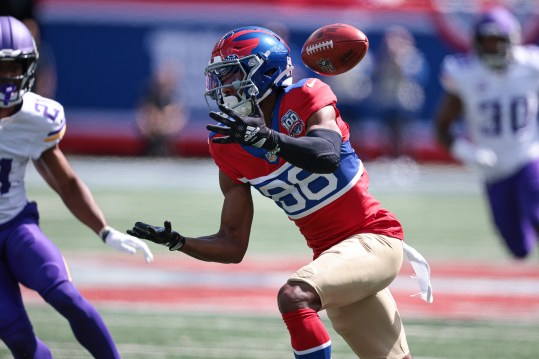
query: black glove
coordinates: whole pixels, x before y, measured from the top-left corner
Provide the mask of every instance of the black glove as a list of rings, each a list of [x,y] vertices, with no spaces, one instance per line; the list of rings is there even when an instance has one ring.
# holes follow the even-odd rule
[[[225,125],[226,126],[212,125],[207,125],[207,129],[219,134],[225,135],[225,137],[216,137],[212,139],[212,142],[221,144],[238,143],[242,145],[250,146],[258,148],[263,148],[270,151],[274,151],[278,145],[276,135],[271,129],[266,126],[262,113],[255,101],[255,108],[256,108],[254,117],[244,116],[226,106],[220,104],[219,109],[223,112],[217,112],[213,111],[209,114],[212,119]]]
[[[132,230],[127,230],[127,233],[133,236],[166,246],[168,247],[170,251],[176,251],[181,249],[185,243],[185,237],[181,235],[177,232],[172,230],[170,221],[165,221],[163,227],[154,226],[140,222],[136,222]]]

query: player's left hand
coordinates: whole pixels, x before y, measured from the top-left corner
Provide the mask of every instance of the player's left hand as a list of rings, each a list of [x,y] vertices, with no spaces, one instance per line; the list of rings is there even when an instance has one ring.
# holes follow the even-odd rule
[[[108,226],[100,231],[100,236],[106,244],[114,248],[119,251],[124,252],[131,254],[135,254],[139,249],[143,254],[147,263],[153,262],[153,255],[146,243],[134,237],[120,232]]]
[[[170,221],[164,221],[164,227],[150,225],[142,222],[136,222],[134,226],[131,230],[127,230],[127,233],[133,236],[166,246],[171,251],[179,251],[185,243],[185,237],[177,232],[172,230],[171,223]]]
[[[267,150],[273,150],[278,146],[271,129],[266,126],[265,121],[257,104],[257,113],[253,116],[244,116],[224,105],[219,105],[220,112],[210,111],[210,117],[216,121],[221,123],[226,126],[214,125],[207,125],[207,129],[216,133],[224,135],[224,137],[214,137],[211,142],[223,144],[237,143],[258,148],[263,148]]]

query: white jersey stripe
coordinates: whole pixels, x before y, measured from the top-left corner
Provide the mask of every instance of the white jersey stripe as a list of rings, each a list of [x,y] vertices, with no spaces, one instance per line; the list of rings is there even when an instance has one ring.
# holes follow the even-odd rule
[[[306,355],[326,348],[330,346],[331,346],[331,340],[319,346],[305,350],[300,351],[294,350],[293,350],[296,355]]]

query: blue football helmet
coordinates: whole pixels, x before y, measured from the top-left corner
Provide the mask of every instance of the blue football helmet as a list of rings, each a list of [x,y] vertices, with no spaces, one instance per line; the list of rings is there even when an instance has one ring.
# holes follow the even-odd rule
[[[34,82],[38,57],[38,53],[34,39],[30,31],[22,22],[11,16],[0,16],[0,63],[17,62],[22,64],[23,70],[22,74],[17,76],[2,77],[0,72],[0,107],[7,108],[18,104],[22,102],[22,98],[25,93],[31,90]]]
[[[225,34],[214,46],[209,63],[205,70],[206,82],[206,90],[205,95],[208,105],[211,109],[210,100],[214,101],[219,105],[225,105],[244,115],[251,115],[258,104],[276,89],[280,87],[292,84],[292,64],[289,47],[278,35],[267,29],[254,26],[249,26],[236,29]]]
[[[496,7],[484,13],[476,23],[474,27],[474,37],[473,42],[475,51],[484,63],[488,66],[497,69],[503,69],[512,61],[512,46],[520,43],[521,39],[521,31],[519,22],[513,14],[503,7]],[[487,49],[485,42],[489,39],[496,41],[496,45],[494,49]]]

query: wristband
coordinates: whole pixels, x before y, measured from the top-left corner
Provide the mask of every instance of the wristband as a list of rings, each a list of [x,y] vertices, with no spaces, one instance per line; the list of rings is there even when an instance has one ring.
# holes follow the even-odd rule
[[[185,237],[179,234],[178,233],[179,239],[178,243],[173,246],[169,247],[169,250],[172,251],[180,251],[181,249],[184,245],[186,241]]]
[[[100,238],[101,238],[104,243],[106,243],[106,239],[109,234],[111,231],[111,227],[107,226],[106,226],[100,230],[98,234]]]

